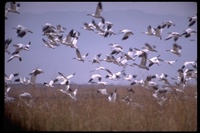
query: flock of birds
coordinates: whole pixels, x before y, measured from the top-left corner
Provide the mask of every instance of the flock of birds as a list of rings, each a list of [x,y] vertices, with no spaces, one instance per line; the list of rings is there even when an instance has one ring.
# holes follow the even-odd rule
[[[162,99],[167,100],[163,97],[168,93],[176,91],[183,92],[184,88],[191,79],[197,79],[197,60],[193,61],[188,61],[183,64],[181,68],[177,70],[179,76],[175,77],[171,77],[171,79],[175,80],[175,84],[169,82],[168,78],[170,78],[167,74],[163,73],[160,75],[157,74],[153,75],[149,75],[144,79],[136,80],[137,75],[127,74],[125,71],[128,66],[133,67],[137,67],[141,69],[150,70],[151,65],[157,64],[158,66],[162,63],[166,63],[172,66],[178,61],[173,59],[173,61],[161,59],[159,55],[148,59],[148,52],[158,52],[155,45],[150,45],[149,43],[145,43],[141,49],[135,48],[129,48],[128,52],[124,51],[123,47],[117,43],[109,44],[111,51],[104,59],[101,59],[101,53],[95,55],[89,62],[100,65],[101,62],[105,62],[114,64],[122,68],[122,70],[118,72],[114,72],[102,66],[100,66],[90,72],[90,73],[103,71],[107,74],[103,78],[101,74],[96,73],[92,74],[88,81],[89,84],[99,84],[104,87],[97,89],[97,93],[101,93],[103,95],[107,95],[107,100],[112,102],[116,102],[117,92],[116,88],[112,93],[108,93],[106,89],[107,81],[103,81],[103,79],[107,79],[116,81],[122,79],[130,82],[130,86],[135,86],[139,85],[150,90],[152,92],[152,96],[158,99]],[[45,23],[42,28],[43,36],[42,40],[44,45],[48,48],[54,49],[61,45],[65,45],[65,46],[75,50],[76,56],[77,57],[71,58],[84,63],[89,53],[82,54],[77,44],[79,38],[81,34],[80,32],[73,29],[72,28],[64,38],[63,33],[67,32],[67,28],[62,26],[59,24],[55,26],[49,23]],[[105,18],[101,15],[103,10],[103,6],[101,2],[98,2],[95,13],[85,15],[90,16],[93,18],[91,23],[83,23],[82,29],[88,31],[93,32],[105,38],[108,37],[120,34],[123,34],[121,40],[126,40],[134,35],[133,31],[126,29],[119,30],[119,32],[112,31],[113,23],[105,20]],[[15,100],[7,94],[10,90],[9,83],[17,82],[22,84],[29,85],[33,85],[35,88],[36,82],[36,77],[45,72],[41,69],[38,68],[29,73],[30,78],[24,77],[18,77],[19,73],[14,73],[9,75],[9,76],[5,74],[5,101]],[[172,49],[165,50],[180,57],[182,47],[176,43],[180,37],[189,38],[193,34],[198,32],[191,28],[197,21],[197,14],[194,16],[188,17],[188,26],[186,30],[182,33],[174,32],[169,32],[167,37],[163,40],[168,40],[173,39],[174,43]],[[78,89],[73,90],[70,86],[70,79],[77,74],[75,72],[67,76],[60,72],[58,72],[58,76],[48,82],[44,81],[43,85],[50,87],[54,87],[55,82],[65,87],[59,91],[69,96],[76,101]],[[24,59],[20,56],[20,52],[24,50],[28,52],[31,48],[31,41],[26,44],[21,44],[21,43],[12,45],[16,48],[14,52],[9,52],[9,47],[12,42],[12,38],[6,38],[5,41],[5,53],[12,56],[7,60],[7,63],[15,59],[19,59],[20,62]],[[163,41],[162,32],[164,28],[169,28],[176,25],[171,21],[166,21],[154,28],[150,25],[147,27],[147,31],[141,33],[150,36],[157,37]],[[16,25],[18,26],[13,28],[16,32],[18,37],[22,38],[26,36],[26,34],[34,34],[34,32],[28,28],[21,25]],[[8,19],[7,14],[10,13],[15,13],[20,14],[19,7],[20,9],[20,4],[15,2],[10,2],[10,8],[5,8],[5,21]],[[31,94],[25,92],[21,94],[19,96],[20,98],[27,97],[31,98]],[[136,58],[142,58],[139,64],[135,63]],[[122,99],[125,101],[131,101],[129,96]],[[128,92],[134,92],[134,89],[129,89]],[[155,82],[151,79],[158,79],[158,82]],[[101,20],[97,23],[94,19],[98,19]],[[160,85],[159,82],[165,83],[164,85]],[[174,84],[176,86],[175,90],[173,89]]]

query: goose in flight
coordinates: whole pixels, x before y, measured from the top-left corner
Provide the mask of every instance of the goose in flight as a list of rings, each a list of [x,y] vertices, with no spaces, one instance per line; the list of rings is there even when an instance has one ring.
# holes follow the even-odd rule
[[[5,40],[5,53],[6,51],[9,55],[10,53],[10,51],[9,53],[8,48],[11,42],[12,42],[12,38],[9,38]]]
[[[134,66],[135,65],[139,67],[140,68],[148,70],[150,69],[146,66],[147,58],[147,53],[143,51],[143,53],[138,56],[142,58],[140,64],[139,65],[135,63],[134,63],[130,66]]]
[[[188,27],[190,27],[196,23],[197,19],[197,12],[196,15],[191,17],[188,17],[189,24]]]
[[[55,80],[51,80],[48,82],[47,83],[46,81],[42,84],[48,87],[54,87],[53,84],[59,80],[57,79],[53,79]]]
[[[131,30],[125,29],[121,30],[120,29],[120,33],[124,33],[124,35],[122,39],[122,40],[126,40],[127,39],[132,35],[134,35],[134,34]]]
[[[100,93],[104,95],[108,95],[106,88],[100,88],[102,89],[98,89],[97,92],[98,93]]]
[[[31,75],[30,85],[31,84],[35,85],[36,83],[36,79],[37,75],[42,74],[40,73],[44,73],[45,72],[41,69],[35,69],[28,75]]]
[[[133,80],[132,79],[137,77],[137,75],[130,74],[128,75],[125,77],[124,76],[124,80],[129,81]]]
[[[89,24],[85,22],[84,24],[83,22],[84,26],[85,27],[81,27],[82,29],[90,31],[94,31],[95,27],[96,28],[94,24],[93,23],[89,23]]]
[[[30,51],[29,50],[31,44],[30,40],[29,43],[25,45],[20,43],[18,44],[14,44],[12,45],[16,47],[16,48],[14,52],[13,51],[12,55],[17,54],[22,50]]]
[[[111,93],[108,97],[108,101],[111,102],[115,102],[117,97],[117,89],[115,87],[115,91]]]
[[[143,50],[146,49],[149,51],[156,52],[158,51],[154,49],[157,47],[154,45],[150,45],[149,43],[145,43],[145,46]]]
[[[77,57],[72,58],[74,59],[78,59],[76,60],[84,62],[84,60],[88,55],[89,53],[86,54],[82,56],[78,48],[76,48],[76,53]]]
[[[170,61],[168,60],[164,60],[164,62],[172,66],[172,65],[178,61],[179,60],[174,60]]]
[[[162,35],[161,37],[162,31],[163,30],[161,26],[162,25],[158,25],[156,29],[155,28],[155,32],[154,36],[161,38],[159,39],[162,40]]]
[[[66,28],[61,26],[61,24],[57,24],[59,25],[56,25],[56,29],[58,33],[62,33],[68,29]]]
[[[12,79],[20,74],[18,73],[12,73],[14,74],[10,74],[9,76],[5,74],[4,78],[6,82],[7,81],[12,82]]]
[[[30,82],[29,78],[25,77],[23,78],[22,77],[15,79],[14,82],[19,82],[23,84],[28,85]]]
[[[144,34],[151,36],[155,35],[155,31],[154,28],[150,27],[152,26],[150,24],[147,28],[147,31],[145,32],[141,32]]]
[[[98,2],[96,9],[95,14],[87,14],[87,16],[91,16],[97,18],[103,18],[101,15],[103,10],[102,3],[100,2]]]
[[[169,50],[165,50],[168,51],[179,56],[180,58],[181,54],[181,52],[180,54],[182,47],[176,43],[173,44],[173,49]]]
[[[11,29],[16,29],[17,37],[20,37],[21,38],[25,36],[27,32],[28,33],[34,33],[32,31],[25,27],[21,25],[18,25],[18,26]]]
[[[181,35],[177,32],[170,32],[167,34],[169,34],[165,40],[168,40],[172,38],[174,39],[174,42],[176,42],[180,36],[181,37],[183,36]]]
[[[150,62],[148,67],[150,67],[154,64],[160,65],[160,61],[164,62],[163,61],[165,60],[158,58],[161,56],[159,55],[154,57],[153,57],[150,59],[146,59]]]
[[[195,68],[197,68],[197,61],[186,61],[182,66],[181,68],[184,69],[186,66],[191,65]]]
[[[142,79],[140,80],[136,80],[132,81],[130,85],[132,86],[133,85],[139,85],[144,86],[144,80]]]
[[[21,4],[14,2],[10,2],[10,7],[8,8],[8,12],[10,12],[20,14],[19,10],[18,12],[20,5]]]
[[[99,74],[94,74],[89,78],[91,79],[87,82],[90,82],[97,78],[99,82],[100,80],[101,82],[102,76]]]
[[[89,60],[90,63],[91,61],[93,65],[95,63],[100,64],[100,59],[99,59],[101,55],[102,54],[97,54],[96,56],[95,54],[95,58],[94,56],[92,60]]]
[[[198,32],[196,31],[195,30],[191,28],[188,28],[185,30],[184,31],[181,35],[182,36],[186,37],[184,38],[188,38],[193,34]]]
[[[107,78],[108,78],[112,80],[118,79],[122,76],[120,75],[126,76],[125,71],[125,70],[120,71],[116,73],[112,73],[110,70],[106,69],[106,71],[109,73],[104,77]]]
[[[172,26],[176,26],[175,25],[172,21],[168,20],[170,21],[166,21],[162,22],[162,26],[161,24],[162,29],[166,27],[166,25],[168,29],[169,28]]]
[[[6,61],[9,62],[15,58],[18,58],[21,63],[22,59],[20,55],[19,54],[15,54],[13,55]]]
[[[168,75],[163,73],[159,76],[158,74],[154,75],[156,76],[157,79],[158,77],[158,80],[163,82],[164,83],[168,85],[171,85],[168,80],[168,78],[167,80]]]
[[[60,80],[61,78],[62,82],[59,83],[62,85],[67,84],[65,83],[77,73],[75,73],[71,74],[67,76],[66,77],[63,73],[59,72],[58,71],[59,76],[57,76],[55,80],[57,79]]]
[[[50,42],[49,42],[46,40],[42,38],[43,44],[45,46],[49,48],[55,49],[55,46]]]

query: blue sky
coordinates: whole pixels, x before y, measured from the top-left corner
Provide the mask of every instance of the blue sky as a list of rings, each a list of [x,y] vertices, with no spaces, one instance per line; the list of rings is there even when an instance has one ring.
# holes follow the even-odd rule
[[[175,31],[181,33],[186,29],[189,23],[188,21],[188,17],[193,16],[197,13],[197,3],[193,2],[102,2],[103,6],[103,10],[102,14],[106,20],[111,22],[114,24],[113,31],[117,32],[121,29],[130,29],[135,34],[128,39],[123,41],[121,39],[123,35],[122,34],[104,38],[90,31],[86,31],[80,28],[83,26],[83,22],[87,22],[90,23],[93,18],[85,14],[90,13],[94,13],[98,2],[20,2],[20,7],[19,12],[22,14],[14,14],[10,13],[6,16],[9,18],[5,21],[5,38],[12,38],[12,43],[9,49],[12,53],[15,47],[11,46],[15,43],[21,43],[26,44],[31,41],[30,51],[23,51],[19,54],[22,56],[22,63],[15,59],[7,63],[10,56],[5,52],[5,73],[8,74],[19,72],[21,77],[29,77],[29,73],[36,68],[42,68],[45,74],[38,75],[37,80],[38,83],[43,83],[44,81],[48,81],[58,76],[58,72],[61,72],[66,75],[76,72],[76,75],[70,80],[73,82],[82,84],[83,83],[87,83],[91,75],[95,73],[89,72],[99,66],[103,66],[109,69],[113,72],[117,72],[123,69],[122,68],[112,64],[104,62],[99,65],[88,62],[95,54],[102,53],[101,59],[106,57],[104,56],[110,52],[110,48],[107,44],[114,43],[119,43],[127,53],[130,47],[135,48],[140,48],[144,46],[144,43],[149,43],[156,46],[158,53],[148,53],[149,58],[161,54],[160,58],[167,60],[178,60],[178,62],[172,66],[162,62],[160,66],[154,65],[152,66],[149,71],[134,67],[126,67],[126,74],[136,74],[139,76],[135,79],[140,79],[146,77],[146,75],[158,73],[158,74],[165,73],[169,74],[171,77],[178,76],[177,70],[180,68],[185,61],[192,61],[197,59],[197,35],[195,34],[188,38],[187,39],[183,37],[178,39],[177,43],[182,46],[182,56],[180,57],[167,52],[164,50],[172,48],[173,40],[164,41],[168,32]],[[71,29],[75,29],[81,33],[77,44],[80,50],[81,54],[89,53],[89,54],[84,63],[71,59],[76,56],[75,50],[62,45],[57,47],[54,49],[50,49],[42,45],[42,38],[47,39],[43,36],[41,26],[48,22],[55,26],[60,24],[68,29],[63,35],[66,36]],[[152,25],[152,27],[156,27],[164,21],[167,21],[172,20],[176,25],[169,28],[170,29],[165,28],[163,31],[163,41],[156,37],[152,37],[142,34],[141,32],[146,31],[148,25]],[[17,38],[16,30],[11,29],[19,24],[22,25],[33,31],[33,34],[29,33],[22,38]],[[108,81],[109,83],[120,84],[129,84],[129,82],[123,80],[115,81],[111,81],[108,79],[103,78],[102,81]],[[194,24],[191,28],[197,31],[197,24]],[[98,73],[105,76],[106,72],[99,71]],[[140,63],[140,58],[136,58],[136,63]],[[96,23],[101,20],[95,18]],[[190,41],[190,39],[195,39],[195,41]],[[4,6],[8,7],[9,3]]]

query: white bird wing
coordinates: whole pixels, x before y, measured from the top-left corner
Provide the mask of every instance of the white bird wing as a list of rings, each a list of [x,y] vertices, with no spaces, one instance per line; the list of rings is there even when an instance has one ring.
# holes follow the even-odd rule
[[[95,14],[100,16],[102,11],[103,11],[102,4],[100,1],[97,5],[96,9]]]

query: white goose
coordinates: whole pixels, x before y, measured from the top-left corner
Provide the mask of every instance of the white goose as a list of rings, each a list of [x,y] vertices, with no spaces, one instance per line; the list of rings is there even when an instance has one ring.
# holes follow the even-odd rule
[[[197,12],[196,15],[191,17],[188,17],[189,24],[188,27],[190,27],[196,23],[197,19]]]
[[[88,55],[89,53],[86,54],[82,56],[78,48],[76,48],[76,53],[77,57],[72,58],[74,59],[78,59],[76,60],[84,62],[84,60]]]
[[[178,61],[179,60],[171,60],[173,61],[169,60],[171,61],[167,60],[164,60],[164,62],[172,66],[172,65]]]
[[[7,40],[6,38],[4,45],[5,43],[5,53],[6,51],[9,55],[10,53],[8,50],[8,48],[11,42],[12,42],[12,38],[8,38]]]
[[[40,73],[44,73],[45,72],[41,69],[35,69],[28,75],[31,75],[30,85],[31,84],[35,85],[36,83],[36,79],[37,75],[42,74]]]
[[[145,43],[145,48],[142,50],[147,49],[148,51],[157,52],[157,50],[155,50],[156,46],[154,45],[150,45],[149,43]]]
[[[10,8],[8,8],[8,12],[10,12],[20,14],[19,10],[18,12],[20,5],[21,4],[14,2],[10,2]]]
[[[184,31],[181,35],[185,37],[186,38],[188,38],[193,34],[198,32],[196,31],[195,30],[191,28],[188,28],[185,30]]]
[[[181,52],[180,54],[182,47],[176,43],[173,44],[173,49],[169,50],[165,50],[168,51],[174,54],[179,56],[180,58],[181,54]]]
[[[94,74],[89,78],[91,79],[87,82],[90,82],[94,80],[94,79],[98,79],[98,81],[101,81],[102,77],[100,74]]]
[[[170,32],[167,34],[169,34],[165,40],[168,40],[172,38],[174,39],[174,43],[175,42],[177,41],[180,36],[181,38],[181,35],[177,32]]]
[[[63,80],[59,83],[62,85],[66,84],[66,80],[67,81],[75,75],[76,73],[71,74],[67,76],[66,77],[63,73],[59,72],[58,71],[59,76],[57,76],[55,80],[56,82],[56,79],[61,80]]]
[[[29,78],[25,77],[22,79],[22,77],[15,79],[14,82],[19,82],[23,84],[28,85],[30,82]]]
[[[151,36],[155,35],[155,31],[154,28],[150,27],[152,26],[150,24],[147,28],[147,31],[145,32],[141,32],[144,34]]]
[[[12,29],[16,29],[17,37],[20,37],[21,38],[25,36],[27,32],[28,33],[34,33],[26,27],[22,26],[23,25],[19,25],[16,27]]]
[[[160,65],[160,61],[164,62],[163,61],[165,60],[158,58],[161,56],[159,55],[154,57],[153,57],[150,59],[146,59],[150,62],[148,66],[149,67],[150,67],[154,64]]]
[[[53,79],[55,80],[51,80],[48,82],[45,81],[43,84],[45,86],[50,87],[54,87],[53,84],[59,80],[57,79]]]
[[[139,65],[135,63],[134,63],[130,66],[134,66],[135,65],[139,67],[140,68],[148,70],[150,69],[146,66],[147,60],[147,53],[143,51],[143,53],[139,55],[139,57],[142,57],[141,61]]]
[[[187,61],[183,64],[182,68],[183,70],[186,66],[191,65],[195,68],[197,68],[197,60],[195,61]]]
[[[10,74],[9,76],[5,74],[4,78],[6,82],[7,81],[12,82],[12,79],[20,74],[18,73],[12,73],[14,74]]]
[[[42,38],[43,44],[45,46],[49,48],[55,49],[55,46],[50,43],[52,42],[49,42],[46,40]]]
[[[132,31],[127,29],[120,30],[121,33],[124,33],[124,35],[122,39],[122,40],[126,40],[127,39],[132,35],[134,35],[134,33]]]
[[[103,18],[101,15],[101,14],[103,10],[102,3],[100,2],[98,2],[96,9],[95,14],[88,14],[86,15],[91,16],[97,18]]]
[[[111,102],[115,102],[117,97],[117,89],[115,87],[115,91],[111,93],[108,97],[108,101]]]
[[[165,28],[167,25],[167,29],[168,28],[172,26],[175,26],[175,24],[171,21],[170,20],[168,21],[162,22],[162,26],[160,27]]]
[[[159,39],[162,40],[162,36],[161,33],[162,35],[162,30],[163,30],[161,26],[162,25],[158,25],[156,29],[155,28],[155,32],[154,36],[161,38]]]
[[[97,92],[103,94],[104,95],[108,95],[106,88],[100,88],[102,89],[98,89]]]
[[[15,54],[13,55],[6,61],[9,62],[15,58],[18,58],[21,63],[22,59],[20,55],[19,54]]]

